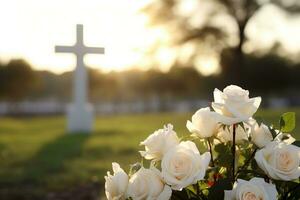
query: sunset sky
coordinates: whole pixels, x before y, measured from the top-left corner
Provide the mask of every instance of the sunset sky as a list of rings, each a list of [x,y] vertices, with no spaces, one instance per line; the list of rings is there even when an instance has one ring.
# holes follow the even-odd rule
[[[143,61],[143,54],[152,43],[158,39],[163,40],[168,37],[163,30],[157,29],[152,29],[146,26],[147,21],[147,17],[138,11],[151,0],[51,0],[46,1],[34,0],[10,0],[1,2],[0,23],[1,27],[0,36],[0,61],[5,62],[13,58],[22,58],[28,61],[35,69],[44,69],[59,73],[73,69],[75,64],[75,61],[72,55],[54,54],[54,45],[72,45],[75,41],[75,25],[79,23],[84,24],[85,42],[87,46],[94,46],[105,47],[106,51],[105,55],[100,55],[86,56],[85,60],[87,65],[106,71],[127,69]],[[255,22],[251,23],[247,31],[251,37],[252,42],[263,47],[271,45],[274,40],[279,40],[284,44],[284,48],[290,52],[295,53],[300,51],[300,18],[290,18],[272,6],[267,6],[263,12],[259,12],[255,18]],[[208,55],[201,57],[197,62],[204,73],[210,73],[216,70],[217,63],[215,59]],[[162,62],[162,68],[167,68],[174,57],[174,53],[168,49],[162,49],[157,58]],[[186,4],[186,9],[189,9],[188,5],[198,0],[185,0]],[[255,50],[254,46],[246,46],[248,51]],[[139,64],[140,69],[146,66]]]

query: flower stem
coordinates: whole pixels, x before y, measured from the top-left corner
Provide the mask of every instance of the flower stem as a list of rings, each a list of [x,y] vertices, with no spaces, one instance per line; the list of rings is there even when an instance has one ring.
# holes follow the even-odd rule
[[[212,149],[212,147],[211,143],[210,138],[207,138],[207,141],[209,148],[211,159],[212,168],[213,167],[215,167],[214,159]],[[216,176],[214,175],[213,174],[214,184],[216,184]]]
[[[235,139],[236,141],[236,124],[233,124],[233,142],[231,152],[232,150],[232,157],[233,155],[232,160],[232,184],[234,184],[235,180],[235,161],[236,149],[235,145],[236,147],[235,141],[236,143]]]
[[[207,138],[207,142],[208,144],[211,157],[212,167],[215,167],[213,155],[211,142],[209,138]]]

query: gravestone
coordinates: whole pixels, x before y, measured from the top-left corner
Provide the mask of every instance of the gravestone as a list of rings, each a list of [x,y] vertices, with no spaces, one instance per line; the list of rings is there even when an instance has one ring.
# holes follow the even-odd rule
[[[73,103],[68,107],[67,111],[67,115],[68,125],[67,124],[68,131],[72,133],[77,132],[83,132],[87,133],[91,132],[93,125],[93,108],[91,104],[87,103],[87,82],[88,84],[87,70],[83,60],[85,54],[104,54],[104,48],[92,47],[87,47],[84,45],[83,32],[83,25],[80,24],[76,26],[76,41],[75,45],[71,46],[55,46],[55,52],[60,53],[74,53],[76,56],[76,66],[75,71],[73,77],[74,77],[73,94]]]

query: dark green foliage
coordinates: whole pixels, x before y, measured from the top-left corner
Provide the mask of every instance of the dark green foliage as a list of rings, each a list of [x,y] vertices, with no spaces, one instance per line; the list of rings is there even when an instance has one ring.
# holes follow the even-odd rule
[[[292,144],[299,147],[300,147],[300,141],[296,141]]]
[[[177,200],[188,199],[188,194],[187,190],[182,190],[184,191],[172,191],[172,195],[171,199],[173,200]]]
[[[224,190],[231,190],[232,188],[232,184],[230,180],[231,179],[221,179],[217,181],[216,184],[209,189],[209,193],[208,198],[209,200],[213,200],[224,199]]]
[[[227,161],[231,160],[232,156],[230,146],[229,144],[227,145],[223,143],[219,143],[221,144],[216,145],[214,150],[217,152],[217,157],[215,161],[216,163],[216,165],[225,167],[229,167],[231,163]]]
[[[37,74],[26,61],[18,59],[19,60],[11,60],[7,65],[1,66],[0,67],[0,99],[10,100],[14,101],[22,99],[32,92],[37,86],[38,81]]]

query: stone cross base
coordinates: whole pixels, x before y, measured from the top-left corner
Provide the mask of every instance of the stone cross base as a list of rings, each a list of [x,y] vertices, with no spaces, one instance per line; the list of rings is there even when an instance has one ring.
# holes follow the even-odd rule
[[[67,111],[68,127],[68,132],[71,133],[89,133],[92,131],[93,119],[93,108],[91,104],[87,104],[84,106],[82,106],[78,107],[73,104],[69,106]]]

